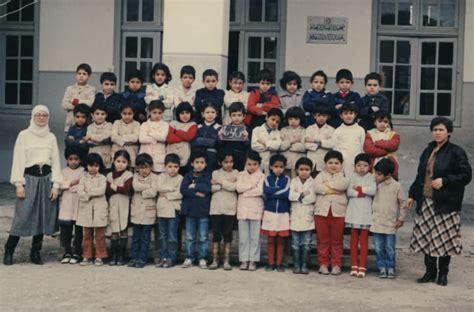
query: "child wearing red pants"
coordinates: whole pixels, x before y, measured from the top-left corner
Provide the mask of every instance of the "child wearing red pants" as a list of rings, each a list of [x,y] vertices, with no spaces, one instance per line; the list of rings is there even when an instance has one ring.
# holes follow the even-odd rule
[[[348,206],[345,218],[345,223],[346,227],[351,229],[350,251],[351,257],[351,270],[350,275],[361,278],[365,277],[367,257],[368,253],[368,237],[372,216],[372,196],[374,196],[376,191],[376,184],[374,176],[369,172],[370,168],[370,157],[366,154],[362,153],[357,155],[354,162],[355,170],[351,176],[351,181],[347,193],[349,199]],[[358,258],[359,247],[360,243],[360,254]]]
[[[314,181],[314,190],[317,195],[315,207],[315,224],[317,239],[317,256],[320,267],[318,273],[326,275],[330,274],[337,275],[341,274],[341,270],[343,249],[343,244],[344,221],[347,204],[346,190],[349,186],[350,180],[344,174],[342,169],[343,157],[341,153],[337,151],[330,151],[324,156],[325,169],[318,174]],[[331,272],[327,269],[331,264]]]

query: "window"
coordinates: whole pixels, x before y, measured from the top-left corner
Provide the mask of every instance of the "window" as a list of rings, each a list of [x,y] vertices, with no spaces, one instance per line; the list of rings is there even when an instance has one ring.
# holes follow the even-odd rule
[[[458,62],[459,28],[460,19],[458,15],[462,1],[450,0],[383,0],[378,2],[377,50],[376,68],[383,76],[383,91],[389,99],[391,112],[397,119],[426,120],[438,115],[450,117],[454,119],[456,114],[456,100],[459,88],[461,75],[457,75],[455,66]]]

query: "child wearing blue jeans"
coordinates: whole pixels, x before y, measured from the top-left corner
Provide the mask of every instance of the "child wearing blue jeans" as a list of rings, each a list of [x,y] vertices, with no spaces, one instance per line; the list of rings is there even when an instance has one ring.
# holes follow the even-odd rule
[[[395,250],[397,229],[403,226],[407,213],[407,209],[405,206],[405,196],[400,183],[395,180],[392,176],[395,167],[392,161],[388,159],[382,159],[374,167],[377,186],[377,190],[373,200],[372,211],[373,209],[372,223],[370,229],[373,235],[377,261],[377,266],[379,269],[379,278],[395,279],[396,254]]]

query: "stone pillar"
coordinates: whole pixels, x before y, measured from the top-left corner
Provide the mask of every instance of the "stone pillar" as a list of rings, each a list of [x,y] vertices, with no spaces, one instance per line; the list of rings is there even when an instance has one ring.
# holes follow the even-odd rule
[[[193,86],[197,89],[201,87],[202,73],[205,69],[212,68],[218,72],[220,87],[224,88],[226,84],[228,51],[230,0],[164,0],[164,7],[163,43],[162,52],[162,61],[169,66],[173,76],[172,85],[180,84],[179,75],[180,70],[183,65],[192,65],[196,70],[196,80]]]

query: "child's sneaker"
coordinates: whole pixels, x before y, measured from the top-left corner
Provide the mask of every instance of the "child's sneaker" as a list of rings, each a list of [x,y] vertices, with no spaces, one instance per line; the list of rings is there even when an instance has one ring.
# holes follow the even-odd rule
[[[379,272],[379,278],[387,278],[387,273],[385,268],[381,268]]]
[[[85,266],[92,265],[93,263],[92,259],[88,258],[83,258],[82,262],[80,264],[81,266]]]
[[[327,266],[325,265],[321,265],[318,272],[320,273],[318,274],[329,275],[330,273]]]
[[[166,261],[166,259],[164,258],[160,258],[157,263],[156,266],[158,268],[162,268],[164,264]]]
[[[135,267],[136,268],[144,268],[146,264],[144,264],[146,263],[140,260],[138,260],[137,262],[136,260]]]
[[[69,254],[64,254],[61,260],[62,265],[63,264],[67,264],[70,263],[72,256]]]
[[[190,258],[186,258],[182,265],[182,268],[189,268],[193,266],[192,260]]]
[[[102,266],[103,264],[103,260],[100,258],[96,258],[94,262],[94,265],[97,266]]]
[[[242,263],[241,261],[240,270],[248,270],[248,262],[244,261]]]
[[[78,255],[73,255],[71,258],[70,262],[68,263],[72,264],[76,264],[80,262],[80,256]]]
[[[341,267],[337,266],[333,266],[335,267],[332,267],[331,274],[334,275],[340,275],[341,273]]]
[[[256,263],[252,261],[249,262],[248,270],[251,271],[256,271]]]
[[[284,272],[285,270],[285,268],[281,265],[277,265],[276,267],[276,271],[279,272]]]
[[[217,261],[215,260],[217,259],[213,259],[212,263],[209,265],[209,269],[212,270],[214,270],[218,268],[219,266]]]
[[[360,278],[364,278],[366,274],[366,268],[362,267],[360,267],[359,266],[358,271],[357,277]]]
[[[127,267],[135,267],[135,265],[137,261],[138,260],[132,259],[128,262]]]
[[[200,259],[199,262],[199,267],[202,269],[208,269],[207,261],[204,259]]]
[[[387,277],[390,279],[395,279],[396,277],[395,272],[393,268],[389,268],[387,273]]]
[[[168,259],[167,260],[163,265],[163,268],[170,268],[174,266],[175,265],[173,261],[174,260]]]
[[[270,272],[275,270],[275,266],[273,265],[268,265],[265,267],[265,271],[268,272]]]
[[[358,269],[360,269],[356,266],[351,266],[351,269],[350,276],[358,277]]]

